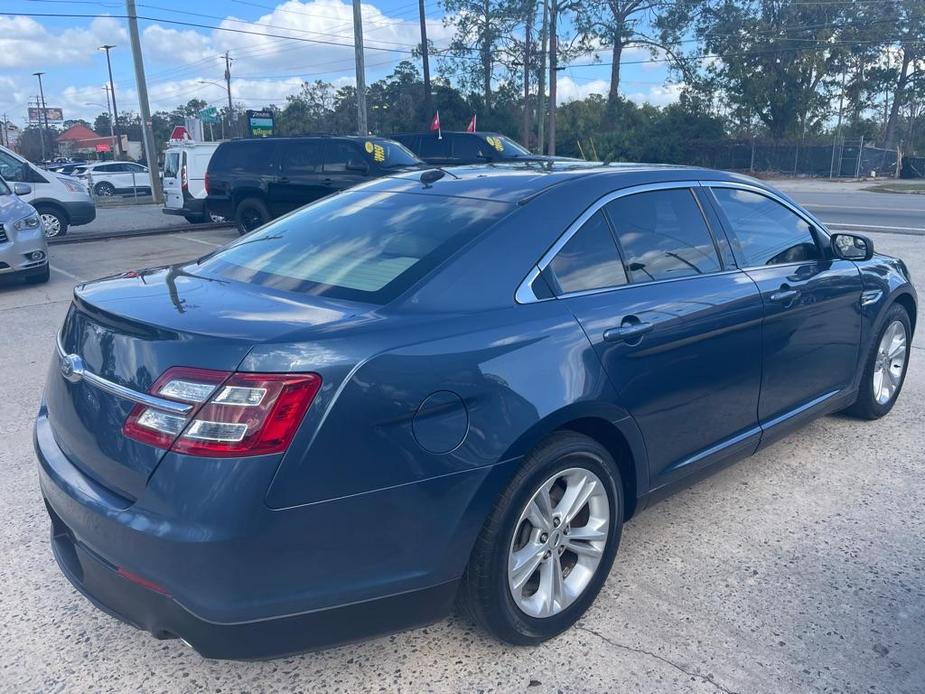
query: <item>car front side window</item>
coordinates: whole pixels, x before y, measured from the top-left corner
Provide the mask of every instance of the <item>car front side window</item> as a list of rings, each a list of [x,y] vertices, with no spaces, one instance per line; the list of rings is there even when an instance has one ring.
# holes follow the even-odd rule
[[[744,267],[754,267],[817,260],[821,255],[810,224],[783,205],[767,196],[754,192],[736,188],[715,187],[713,193],[728,222],[733,235],[733,245]]]

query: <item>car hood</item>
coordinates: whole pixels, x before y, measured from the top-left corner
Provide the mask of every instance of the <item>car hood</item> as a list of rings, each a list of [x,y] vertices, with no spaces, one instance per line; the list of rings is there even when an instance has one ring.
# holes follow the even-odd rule
[[[34,208],[14,194],[0,195],[0,223],[8,223],[17,221],[35,212]]]

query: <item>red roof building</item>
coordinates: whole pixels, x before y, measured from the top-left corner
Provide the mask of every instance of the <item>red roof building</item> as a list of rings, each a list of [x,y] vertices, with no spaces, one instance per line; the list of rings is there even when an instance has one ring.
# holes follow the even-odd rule
[[[62,151],[72,154],[77,153],[87,154],[94,153],[111,153],[114,145],[114,139],[109,136],[99,136],[94,131],[82,124],[78,123],[65,130],[57,139],[58,144]],[[123,149],[127,150],[126,136],[122,135]]]

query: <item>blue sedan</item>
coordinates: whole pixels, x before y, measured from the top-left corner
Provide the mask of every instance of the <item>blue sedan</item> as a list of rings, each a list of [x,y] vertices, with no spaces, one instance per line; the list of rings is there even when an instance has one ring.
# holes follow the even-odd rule
[[[35,428],[35,445],[56,560],[69,580],[99,608],[160,638],[180,637],[207,658],[266,658],[429,623],[459,604],[487,631],[512,644],[536,644],[569,628],[593,603],[613,564],[625,521],[662,497],[735,459],[750,455],[820,415],[846,410],[868,420],[888,414],[902,389],[916,317],[916,295],[903,261],[876,254],[868,237],[828,232],[810,213],[759,181],[715,171],[642,165],[545,167],[503,165],[415,172],[370,182],[291,213],[194,262],[128,273],[78,286],[61,332]]]

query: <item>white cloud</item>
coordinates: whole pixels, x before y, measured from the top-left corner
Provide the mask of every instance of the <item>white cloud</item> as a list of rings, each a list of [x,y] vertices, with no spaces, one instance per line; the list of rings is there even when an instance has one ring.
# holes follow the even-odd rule
[[[676,102],[679,98],[684,86],[682,83],[670,83],[672,84],[652,85],[647,91],[630,93],[625,95],[627,99],[641,105],[647,103],[656,106],[664,106]]]
[[[87,27],[67,29],[59,33],[52,33],[32,18],[22,16],[0,17],[0,69],[15,68],[40,69],[54,65],[88,64],[97,54],[97,48],[104,43],[122,42],[128,41],[126,30],[119,21],[109,17],[100,17],[93,20]]]
[[[585,82],[577,82],[572,78],[568,76],[560,76],[557,81],[557,104],[563,104],[572,101],[585,99],[591,94],[601,94],[606,96],[609,91],[609,80],[597,79]]]

